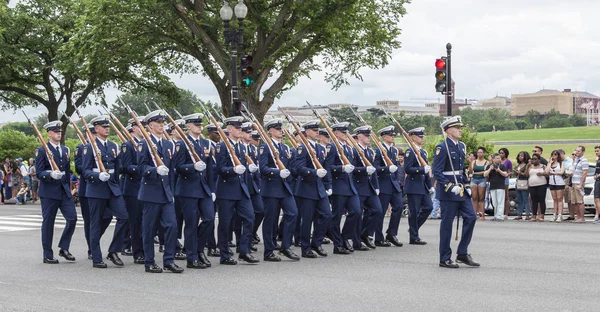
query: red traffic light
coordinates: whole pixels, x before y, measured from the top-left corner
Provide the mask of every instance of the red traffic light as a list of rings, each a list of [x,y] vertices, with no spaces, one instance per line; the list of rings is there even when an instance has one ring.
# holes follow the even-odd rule
[[[437,59],[435,62],[435,66],[436,68],[442,70],[440,69],[445,69],[446,65],[446,64],[445,60],[441,59]]]
[[[252,63],[253,59],[252,56],[248,55],[242,55],[241,59],[241,63],[244,64],[248,64]]]

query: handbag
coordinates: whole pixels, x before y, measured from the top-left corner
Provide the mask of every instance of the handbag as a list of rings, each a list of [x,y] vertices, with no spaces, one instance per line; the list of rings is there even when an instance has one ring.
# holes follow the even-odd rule
[[[517,190],[528,190],[528,180],[517,180],[516,187]]]

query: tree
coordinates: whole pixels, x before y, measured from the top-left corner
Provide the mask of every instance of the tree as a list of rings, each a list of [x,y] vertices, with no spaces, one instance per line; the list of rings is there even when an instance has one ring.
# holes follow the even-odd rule
[[[541,122],[541,118],[542,119],[540,114],[538,111],[531,109],[533,110],[529,110],[524,116],[524,119],[531,125],[535,125],[537,124],[539,126]]]
[[[515,125],[519,130],[523,130],[527,128],[531,128],[531,126],[526,120],[522,119],[518,119],[514,121]]]
[[[567,118],[562,117],[558,116],[554,116],[549,118],[544,119],[542,123],[543,128],[556,128],[571,127],[572,125]]]
[[[8,129],[10,130],[0,131],[0,156],[2,160],[8,157],[12,159],[19,158],[28,159],[34,156],[34,151],[40,145],[35,137],[26,135],[22,132],[16,130]]]
[[[581,126],[586,126],[587,124],[586,118],[583,116],[578,114],[574,114],[570,116],[569,117],[568,119],[571,125],[576,127]]]
[[[340,122],[348,122],[350,123],[349,127],[350,131],[358,127],[363,125],[353,112],[354,109],[351,107],[342,107],[338,109],[329,109],[328,112],[329,115]],[[335,121],[331,120],[332,124]]]
[[[21,132],[29,136],[35,136],[35,132],[31,126],[28,122],[12,122],[3,126],[0,131],[5,131],[12,130]]]
[[[551,109],[551,110],[544,115],[544,119],[548,119],[554,117],[561,117],[562,115],[559,111],[554,108]]]
[[[255,70],[253,76],[255,83],[243,90],[242,95],[248,102],[250,110],[261,120],[276,99],[297,83],[298,79],[315,71],[326,71],[326,81],[336,88],[348,83],[351,77],[361,79],[360,68],[381,68],[388,64],[394,50],[400,48],[398,37],[400,33],[399,22],[406,13],[404,6],[405,0],[328,0],[296,1],[290,0],[274,1],[245,1],[249,13],[244,21],[244,44],[238,50],[253,56],[252,66]],[[132,25],[134,33],[141,33],[141,28],[154,38],[159,38],[176,46],[178,50],[189,55],[200,64],[203,74],[209,78],[218,92],[225,115],[229,115],[231,99],[231,59],[223,39],[223,23],[218,13],[223,2],[218,0],[151,0],[129,1],[121,0],[119,4],[134,7],[139,23]],[[233,27],[239,26],[239,22],[235,19],[230,22]],[[167,9],[173,14],[164,14]]]
[[[128,16],[126,11],[113,11],[112,0],[24,0],[18,2],[15,8],[0,8],[0,66],[0,100],[3,110],[20,108],[24,106],[44,106],[48,113],[48,120],[55,120],[59,118],[58,106],[64,103],[66,115],[71,116],[76,108],[89,102],[89,96],[103,97],[103,88],[113,83],[122,88],[152,88],[167,94],[173,94],[175,87],[159,68],[166,70],[174,68],[179,64],[176,53],[171,59],[166,53],[170,47],[162,47],[161,43],[148,37],[133,36],[123,29],[113,27],[113,22]],[[63,116],[63,130],[67,127],[67,117]]]

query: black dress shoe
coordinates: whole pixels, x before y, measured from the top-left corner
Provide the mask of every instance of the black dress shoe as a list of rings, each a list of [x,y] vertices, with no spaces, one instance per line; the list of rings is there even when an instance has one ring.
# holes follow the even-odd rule
[[[145,267],[145,272],[154,273],[161,273],[163,272],[162,268],[155,264],[153,264],[149,267]]]
[[[349,241],[351,240],[346,240],[344,241],[344,245],[343,247],[348,250],[348,251],[352,253],[353,251],[354,253],[354,249],[351,242]]]
[[[212,264],[211,263],[207,257],[205,253],[201,252],[198,254],[199,261],[205,265],[207,266],[205,267],[211,267]]]
[[[481,265],[473,260],[470,254],[465,254],[467,255],[457,255],[456,262],[458,263],[462,263],[472,267],[478,267]]]
[[[363,236],[362,235],[361,240],[368,248],[372,249],[376,249],[376,246],[372,243],[370,238],[367,236]]]
[[[317,258],[317,255],[311,250],[308,251],[303,253],[302,252],[302,257],[305,258]]]
[[[156,236],[154,238],[154,244],[159,244],[160,242],[159,238]]]
[[[441,261],[439,264],[440,267],[449,268],[459,268],[458,264],[455,263],[450,259],[451,260]]]
[[[93,259],[91,254],[88,254],[88,260],[92,260]]]
[[[323,246],[315,247],[313,246],[310,248],[320,256],[325,257],[327,257],[328,254],[327,253],[322,247]]]
[[[239,254],[238,261],[243,261],[247,262],[251,264],[254,264],[259,262],[259,260],[255,258],[252,254]]]
[[[409,242],[409,244],[414,245],[426,245],[427,243],[428,242],[418,239],[420,240],[414,240]]]
[[[193,260],[193,261],[188,260],[187,263],[187,268],[200,269],[204,269],[208,267],[203,263],[197,260]],[[165,265],[165,269],[167,268]]]
[[[177,253],[175,253],[174,258],[176,260],[186,260],[187,258],[186,254],[179,252]]]
[[[251,243],[255,244],[259,244],[261,241],[259,236],[257,235],[259,234],[254,234],[253,238],[253,242]]]
[[[107,268],[107,265],[103,262],[93,262],[93,267],[96,268]]]
[[[67,250],[60,249],[59,253],[59,257],[60,256],[64,258],[69,261],[74,261],[76,260],[74,256]]]
[[[128,256],[132,256],[133,254],[131,249],[124,249],[121,253],[121,255]]]
[[[358,246],[353,246],[354,250],[363,251],[368,251],[371,249],[368,247],[363,243],[362,243]]]
[[[229,255],[233,256],[234,254],[235,256],[235,252],[231,249],[233,248],[228,248]],[[239,251],[238,252],[239,254]]]
[[[296,241],[295,243],[294,241],[294,246],[297,247],[301,247],[301,242],[300,241]]]
[[[217,249],[208,249],[208,251],[207,255],[211,257],[220,257],[220,251]]]
[[[375,246],[382,247],[391,247],[392,245],[391,243],[385,240],[381,240],[383,241],[375,241]]]
[[[238,245],[234,244],[231,240],[228,244],[228,247],[235,247]]]
[[[181,273],[185,270],[177,265],[178,264],[172,263],[172,264],[164,265],[164,269],[169,271],[173,273]]]
[[[164,252],[164,245],[160,245],[159,248],[159,252],[162,252],[160,253]]]
[[[403,245],[398,239],[396,236],[388,234],[387,236],[386,234],[386,240],[388,241],[395,246],[400,247],[404,246]]]
[[[296,261],[300,260],[300,257],[294,253],[291,249],[287,248],[289,249],[284,249],[280,250],[279,254],[284,256],[288,258],[289,259]]]
[[[280,250],[281,248],[281,244],[280,243],[276,243],[274,247],[275,250]]]
[[[236,265],[237,263],[237,261],[231,258],[226,258],[228,259],[222,260],[221,259],[220,264],[227,265]]]
[[[136,264],[145,264],[145,258],[143,257],[139,257],[135,259],[134,262]]]
[[[250,249],[251,249],[252,252],[256,252],[258,249],[256,245],[252,245]]]
[[[331,244],[331,240],[329,238],[325,237],[324,236],[322,243],[323,244]]]
[[[270,254],[264,257],[264,261],[271,262],[280,262],[281,260],[281,258],[272,253],[270,253]]]
[[[43,258],[43,263],[50,264],[57,264],[60,262],[57,259],[53,258]]]
[[[350,254],[350,251],[345,248],[346,247],[334,247],[333,253],[336,254]]]
[[[107,256],[107,259],[111,261],[111,262],[117,266],[122,266],[124,265],[122,261],[119,257],[117,253],[113,252],[109,252]]]

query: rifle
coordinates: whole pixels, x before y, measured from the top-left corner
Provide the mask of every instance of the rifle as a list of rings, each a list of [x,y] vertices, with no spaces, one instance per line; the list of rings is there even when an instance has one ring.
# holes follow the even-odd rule
[[[299,127],[290,115],[286,114],[278,105],[278,108],[284,115],[288,122],[292,124],[299,135],[309,154],[311,158],[311,160],[315,169],[324,169],[320,162],[319,161],[317,156],[315,152],[310,145],[307,139],[301,131]]]
[[[297,149],[299,145],[295,139],[289,132],[286,128],[283,128],[283,130],[285,134],[288,138],[293,147]]]
[[[257,130],[267,145],[269,149],[275,164],[279,170],[285,170],[286,168],[280,158],[279,152],[274,146],[272,141],[262,126],[258,121],[256,117],[252,112],[251,114],[247,108],[246,110],[248,113],[248,117],[243,117],[252,121],[254,129]],[[242,113],[243,116],[247,114]]]
[[[82,144],[85,145],[87,142],[84,135],[81,132],[75,123],[71,118],[72,117],[67,117],[71,125],[75,131]]]
[[[371,162],[368,159],[364,153],[363,149],[362,149],[350,134],[346,134],[348,139],[352,144],[356,150],[357,150],[365,167],[372,166]]]
[[[121,141],[121,143],[123,143],[127,141],[123,135],[117,128],[112,121],[109,121],[109,124]],[[98,110],[101,115],[104,114],[99,110]]]
[[[221,138],[221,141],[224,142],[227,148],[232,161],[234,167],[242,165],[236,154],[234,149],[231,145],[229,139],[222,129],[219,125],[217,121],[208,110],[207,108],[202,105],[200,105],[208,119],[214,124]]]
[[[28,122],[33,128],[40,143],[44,149],[45,151],[50,164],[53,171],[60,171],[60,169],[56,163],[53,157],[53,155],[49,149],[47,143],[37,128],[37,127],[29,118],[24,111],[22,111],[26,118]]]
[[[201,161],[201,159],[197,153],[196,153],[194,145],[190,142],[186,134],[179,126],[166,110],[162,109],[157,105],[158,109],[163,111],[163,112],[166,116],[169,122],[173,124],[175,129],[182,138],[188,149],[192,158],[192,159],[195,163]]]
[[[151,152],[151,156],[153,159],[156,167],[163,166],[164,166],[164,163],[158,154],[157,150],[145,128],[142,125],[138,118],[137,114],[127,105],[119,98],[117,98],[121,103],[128,111],[136,123],[136,124],[140,129],[145,140]]]
[[[96,162],[99,172],[103,172],[105,173],[107,172],[102,161],[102,159],[95,141],[93,136],[90,130],[84,117],[82,116],[77,108],[75,111],[79,117],[81,119],[86,130],[89,141],[92,148],[92,152],[93,152],[96,159]]]
[[[111,119],[115,120],[117,124],[121,130],[124,134],[127,140],[132,144],[134,148],[138,145],[137,144],[134,138],[114,114],[109,111],[108,109],[104,108],[106,112],[111,118]]]
[[[351,165],[350,161],[348,159],[344,153],[342,148],[338,140],[333,131],[326,122],[323,116],[318,113],[311,105],[307,102],[309,106],[313,111],[316,117],[320,119],[334,144],[336,147],[338,155],[343,165]]]
[[[428,166],[427,162],[423,159],[420,152],[421,148],[417,146],[416,145],[412,140],[409,135],[403,128],[395,118],[390,114],[387,111],[383,110],[383,111],[386,115],[388,117],[394,122],[401,132],[405,140],[413,150],[414,151],[421,166]],[[431,177],[431,173],[430,171],[430,175]]]
[[[182,138],[186,136],[185,132],[177,125],[175,121],[165,109],[160,108],[156,102],[153,102],[153,103],[157,108],[158,110],[162,110],[163,112],[166,116],[169,122],[173,124],[174,125],[176,130]],[[180,119],[183,119],[183,117],[175,108],[175,111],[178,115]],[[204,137],[201,132],[199,135],[200,138],[204,139]],[[188,147],[189,149],[189,144]],[[199,158],[198,161],[200,160]]]
[[[386,149],[384,149],[382,145],[377,136],[372,130],[371,133],[371,137],[379,149],[383,157],[387,167],[394,165],[393,163],[387,154]],[[351,108],[357,118],[365,125],[367,125],[366,121],[353,109]]]

